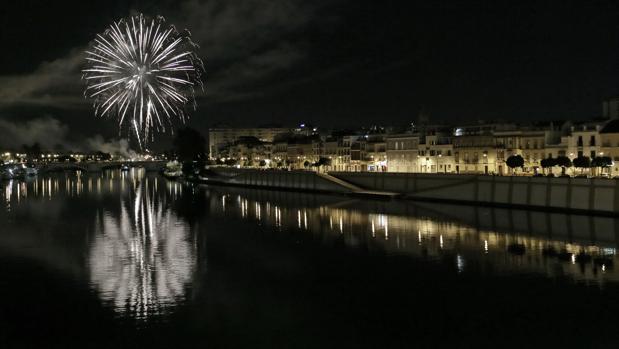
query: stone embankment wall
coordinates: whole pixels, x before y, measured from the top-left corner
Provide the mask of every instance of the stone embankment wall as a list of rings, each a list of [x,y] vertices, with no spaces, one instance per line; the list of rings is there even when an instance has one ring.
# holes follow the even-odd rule
[[[325,192],[342,193],[351,193],[359,188],[331,176],[309,171],[290,171],[268,170],[241,169],[221,167],[210,168],[219,178],[222,182],[226,184],[259,187],[268,187],[278,189]]]
[[[403,194],[408,198],[421,200],[463,202],[492,205],[560,210],[619,214],[619,180],[607,179],[528,177],[433,174],[402,173],[348,172],[333,172],[329,174],[366,190],[394,192]]]

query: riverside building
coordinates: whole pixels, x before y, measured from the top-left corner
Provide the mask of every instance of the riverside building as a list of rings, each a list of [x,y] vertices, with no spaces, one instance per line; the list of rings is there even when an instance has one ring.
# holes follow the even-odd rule
[[[619,176],[619,143],[619,120],[613,119],[580,123],[568,122],[521,125],[510,123],[490,123],[451,127],[426,126],[395,134],[341,133],[336,132],[330,135],[295,135],[294,130],[282,128],[272,129],[238,129],[233,132],[220,129],[209,131],[211,153],[239,159],[238,164],[244,166],[314,170],[321,171],[369,171],[450,174],[522,175],[577,174],[574,169],[554,167],[542,169],[542,159],[564,157],[574,160],[579,157],[587,157],[592,160],[598,157],[609,157],[613,163],[598,170],[579,169],[578,173],[612,176]],[[511,169],[506,162],[512,156],[521,156],[524,161],[522,168]],[[260,142],[250,146],[238,140],[246,139],[240,134],[256,134],[263,138],[251,137]],[[276,136],[287,133],[295,136],[287,139]]]

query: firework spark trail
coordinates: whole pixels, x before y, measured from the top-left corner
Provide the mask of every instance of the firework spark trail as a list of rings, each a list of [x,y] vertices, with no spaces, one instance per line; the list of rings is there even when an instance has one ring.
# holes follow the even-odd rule
[[[203,88],[202,79],[204,72],[203,63],[197,53],[198,46],[191,41],[191,36],[188,31],[178,32],[172,25],[166,26],[164,17],[148,19],[141,14],[114,22],[105,32],[97,35],[86,54],[86,68],[82,70],[82,79],[86,81],[85,96],[92,99],[96,117],[116,117],[121,128],[126,122],[133,129],[140,145],[152,138],[153,130],[164,132],[167,124],[171,124],[176,118],[184,123],[188,116],[187,109],[188,104],[196,109],[195,94],[196,87]]]

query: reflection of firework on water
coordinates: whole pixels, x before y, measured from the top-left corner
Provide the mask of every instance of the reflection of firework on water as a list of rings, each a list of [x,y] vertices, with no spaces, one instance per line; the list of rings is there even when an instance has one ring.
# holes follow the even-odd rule
[[[173,25],[166,25],[163,17],[148,19],[140,14],[113,23],[105,32],[97,35],[86,54],[87,67],[83,71],[83,78],[86,82],[85,95],[93,100],[96,116],[104,116],[117,117],[120,126],[126,123],[133,129],[140,143],[151,135],[151,130],[165,131],[165,126],[174,119],[185,120],[187,116],[186,107],[189,102],[195,110],[195,87],[202,87],[203,64],[197,53],[198,46],[192,42],[190,33],[186,31],[178,32]]]
[[[119,218],[105,212],[103,217],[97,218],[96,237],[91,248],[89,263],[92,281],[103,300],[113,303],[116,310],[139,319],[144,319],[150,316],[164,313],[184,299],[186,286],[191,283],[196,261],[196,251],[192,241],[190,227],[171,211],[164,200],[148,190],[148,185],[139,184],[129,206],[123,203]]]

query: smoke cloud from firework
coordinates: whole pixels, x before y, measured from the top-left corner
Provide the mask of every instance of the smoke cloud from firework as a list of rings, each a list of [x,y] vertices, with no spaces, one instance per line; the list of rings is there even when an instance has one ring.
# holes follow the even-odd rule
[[[69,132],[69,127],[53,117],[43,117],[19,123],[6,120],[0,119],[0,146],[2,150],[11,149],[15,150],[25,143],[39,143],[44,149],[55,149],[60,145],[65,146],[67,142],[66,138]]]
[[[115,156],[120,156],[124,158],[137,158],[138,154],[130,148],[129,141],[126,139],[112,139],[106,140],[102,135],[97,135],[86,140],[87,149],[105,152]]]
[[[141,14],[114,22],[105,32],[97,35],[86,54],[87,67],[83,71],[82,79],[86,81],[85,96],[93,101],[96,116],[117,118],[120,127],[126,124],[132,129],[140,144],[151,140],[153,130],[162,132],[176,120],[184,122],[188,115],[188,106],[196,108],[195,99],[196,88],[202,88],[203,64],[197,53],[198,46],[191,41],[191,34],[186,30],[179,33],[174,26],[166,25],[164,17],[149,19]]]
[[[128,139],[105,139],[102,135],[97,135],[81,140],[70,140],[70,130],[69,126],[55,118],[50,116],[36,118],[25,122],[16,122],[0,119],[0,134],[4,135],[0,139],[0,151],[20,151],[23,144],[31,145],[37,142],[44,151],[54,151],[58,150],[83,152],[100,151],[114,155],[129,158],[135,158],[139,156],[131,147]]]

